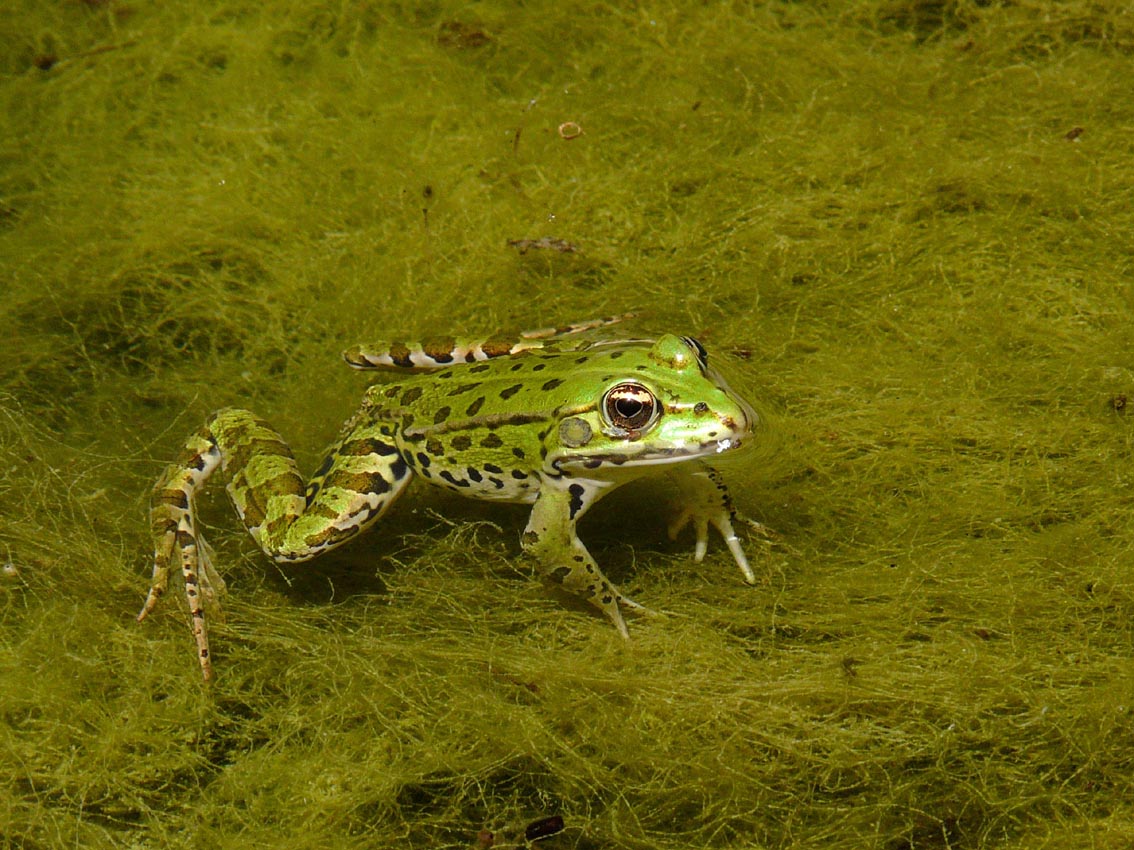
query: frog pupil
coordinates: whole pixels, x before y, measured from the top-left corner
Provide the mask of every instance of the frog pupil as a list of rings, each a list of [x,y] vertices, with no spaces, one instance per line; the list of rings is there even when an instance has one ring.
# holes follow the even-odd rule
[[[639,400],[627,397],[616,400],[616,408],[619,415],[627,419],[633,419],[641,412],[643,405]]]

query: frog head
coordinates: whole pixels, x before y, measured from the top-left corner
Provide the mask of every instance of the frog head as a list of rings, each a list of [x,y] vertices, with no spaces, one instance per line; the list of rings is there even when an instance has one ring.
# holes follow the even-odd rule
[[[708,458],[737,448],[747,441],[758,421],[753,408],[730,389],[717,373],[709,368],[707,354],[699,342],[689,337],[666,335],[654,342],[595,344],[594,366],[584,366],[576,380],[587,380],[590,389],[588,403],[562,410],[556,433],[549,434],[549,460],[554,467],[577,475],[587,471],[596,478],[619,477],[639,468],[674,463],[693,458]],[[604,345],[612,347],[609,359],[604,355]]]

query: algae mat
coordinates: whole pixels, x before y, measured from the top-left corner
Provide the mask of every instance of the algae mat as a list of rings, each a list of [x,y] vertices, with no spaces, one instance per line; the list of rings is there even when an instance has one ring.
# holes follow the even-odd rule
[[[1134,844],[1134,561],[1132,204],[1134,16],[1112,4],[1043,1],[653,4],[20,2],[0,21],[0,238],[5,336],[0,367],[0,844],[26,848],[451,848],[505,846],[481,831],[561,815],[565,829],[538,842],[542,848],[1113,848]],[[614,581],[666,617],[639,623],[625,646],[602,619],[547,592],[518,554],[524,511],[470,503],[416,486],[379,528],[324,562],[284,571],[264,562],[216,489],[201,503],[230,593],[213,635],[218,681],[202,688],[184,615],[172,597],[149,622],[133,623],[149,578],[145,501],[150,482],[211,408],[250,406],[280,428],[310,471],[365,387],[337,358],[357,340],[517,329],[634,310],[636,334],[693,333],[770,417],[759,448],[723,470],[744,512],[770,529],[747,542],[762,584],[745,588],[721,545],[695,568],[688,540],[664,541],[665,488],[630,487],[590,518],[582,534]]]

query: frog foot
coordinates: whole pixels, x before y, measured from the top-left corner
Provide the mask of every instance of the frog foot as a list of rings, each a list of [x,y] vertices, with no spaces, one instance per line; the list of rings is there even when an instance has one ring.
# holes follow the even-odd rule
[[[171,564],[175,561],[179,564],[184,578],[193,634],[197,643],[203,677],[207,683],[213,678],[205,614],[207,608],[211,615],[220,614],[219,595],[225,591],[224,581],[213,565],[213,551],[206,541],[194,532],[192,515],[186,510],[176,521],[176,532],[170,531],[159,536],[159,544],[156,552],[153,580],[145,602],[136,619],[140,623],[152,612],[167,588]],[[159,515],[158,520],[159,525],[170,520]]]
[[[616,628],[622,638],[629,640],[630,636],[628,627],[623,616],[623,612],[637,616],[657,617],[659,613],[644,606],[625,596],[603,577],[597,592],[586,590],[574,589],[581,595],[602,611]]]
[[[661,613],[645,606],[619,593],[618,600],[618,604],[628,612],[636,616],[651,617],[661,617]]]
[[[710,524],[720,533],[744,576],[745,582],[754,586],[757,581],[744,552],[741,543],[732,526],[732,515],[728,512],[723,511],[706,514],[685,506],[669,521],[668,532],[669,540],[676,540],[681,531],[692,522],[696,537],[694,553],[694,561],[701,564],[707,552],[709,535],[708,531]]]
[[[198,537],[198,567],[203,603],[212,618],[217,619],[223,622],[223,611],[220,600],[226,589],[226,584],[214,565],[213,559],[214,551],[211,545],[202,537]]]
[[[683,471],[672,476],[682,492],[682,502],[676,514],[669,523],[668,532],[670,539],[674,540],[683,529],[692,523],[696,536],[694,554],[695,562],[701,563],[707,551],[710,524],[720,533],[748,584],[753,585],[758,583],[732,525],[736,516],[727,490],[719,475],[712,468],[702,467],[690,472]]]
[[[623,613],[639,616],[659,616],[659,614],[624,595],[603,575],[580,542],[579,555],[572,561],[571,566],[562,566],[544,571],[548,578],[568,592],[578,595],[600,610],[616,628],[622,638],[629,640],[630,636]]]

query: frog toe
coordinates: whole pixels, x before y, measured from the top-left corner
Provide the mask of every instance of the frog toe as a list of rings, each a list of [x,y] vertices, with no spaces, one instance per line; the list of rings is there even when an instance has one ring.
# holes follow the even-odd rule
[[[226,584],[213,562],[213,548],[204,538],[199,537],[198,562],[199,579],[203,605],[208,609],[210,614],[223,620],[223,611],[219,600],[226,590]]]
[[[701,563],[707,553],[709,536],[708,531],[710,518],[699,513],[691,507],[682,507],[671,519],[668,526],[668,536],[671,541],[675,541],[683,530],[692,522],[695,534],[694,559],[696,563]]]
[[[624,608],[630,613],[636,616],[647,616],[651,617],[660,616],[660,613],[641,604],[619,593],[618,600],[620,607]]]
[[[608,613],[608,615],[614,624],[620,635],[623,639],[628,641],[630,638],[629,630],[620,611],[619,610],[615,616]]]
[[[604,581],[601,586],[599,592],[588,598],[591,603],[602,610],[624,639],[630,639],[630,634],[624,618],[624,613],[642,617],[660,617],[660,613],[643,605],[624,595],[608,582]]]

